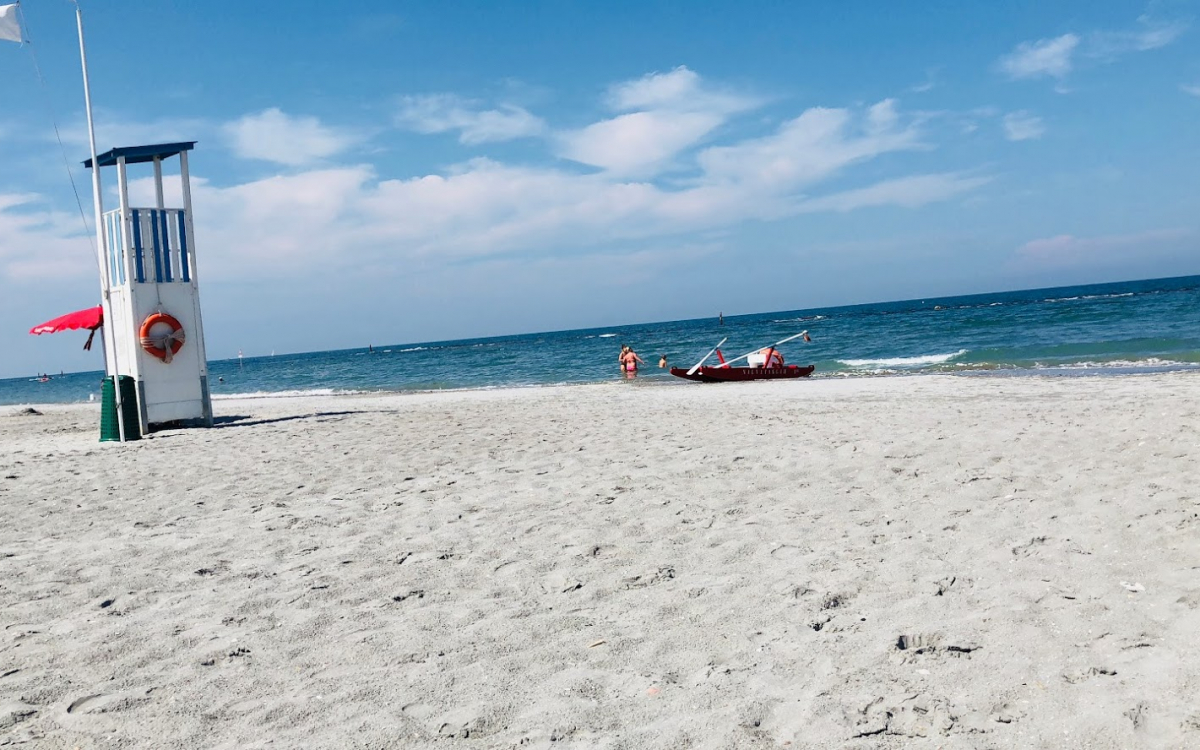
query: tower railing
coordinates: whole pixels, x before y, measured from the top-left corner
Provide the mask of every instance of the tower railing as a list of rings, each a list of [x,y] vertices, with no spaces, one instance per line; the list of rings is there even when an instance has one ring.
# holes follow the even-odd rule
[[[141,283],[191,283],[194,274],[193,239],[188,231],[188,223],[185,210],[172,208],[128,208],[128,222],[123,221],[120,208],[104,213],[104,225],[109,253],[109,273],[114,284]]]

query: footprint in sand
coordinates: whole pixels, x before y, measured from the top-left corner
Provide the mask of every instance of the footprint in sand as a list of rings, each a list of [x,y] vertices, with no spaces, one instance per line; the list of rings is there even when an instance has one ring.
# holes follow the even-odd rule
[[[493,568],[492,575],[499,577],[509,577],[523,573],[526,567],[524,561],[519,559],[505,560]]]
[[[431,705],[419,703],[405,705],[401,710],[402,714],[424,726],[431,732],[443,737],[464,738],[478,737],[486,733],[486,722],[477,706],[471,706],[455,709],[441,714]]]
[[[1063,674],[1063,679],[1069,683],[1073,684],[1077,684],[1098,676],[1114,676],[1118,673],[1114,670],[1106,667],[1088,667],[1069,671]]]
[[[145,696],[149,694],[139,691],[125,691],[109,694],[94,694],[74,699],[66,708],[66,713],[75,716],[83,715],[108,713],[127,709],[138,703],[148,700]]]
[[[944,699],[918,693],[905,696],[894,696],[887,698],[876,698],[861,711],[862,716],[852,730],[852,738],[856,739],[885,734],[913,737],[946,736],[953,730],[957,721],[957,711]]]
[[[33,706],[22,702],[15,702],[0,705],[0,730],[8,730],[16,725],[33,717],[38,713],[37,709]]]
[[[541,590],[545,593],[549,594],[560,593],[569,593],[581,589],[584,585],[582,581],[569,573],[556,571],[551,573],[543,578],[541,582]]]
[[[976,642],[961,640],[952,642],[948,641],[939,634],[933,633],[918,633],[914,634],[897,636],[895,647],[898,651],[916,654],[924,654],[937,655],[944,654],[957,657],[969,656],[973,652],[978,650],[982,647]]]
[[[39,624],[25,623],[14,623],[5,627],[5,637],[14,642],[20,641],[43,633],[47,630],[48,626]]]

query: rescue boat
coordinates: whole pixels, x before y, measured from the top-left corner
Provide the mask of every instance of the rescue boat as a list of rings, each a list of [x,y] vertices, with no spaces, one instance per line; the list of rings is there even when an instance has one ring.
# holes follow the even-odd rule
[[[785,364],[782,354],[778,351],[777,347],[794,339],[802,337],[806,341],[812,341],[806,330],[766,347],[757,349],[728,361],[724,359],[720,349],[727,339],[723,339],[695,365],[688,369],[675,367],[670,369],[671,375],[684,379],[700,382],[733,382],[772,379],[790,379],[810,376],[815,369],[815,365],[802,366]],[[704,364],[715,352],[720,364],[707,366]],[[732,367],[732,363],[745,359],[748,366]]]

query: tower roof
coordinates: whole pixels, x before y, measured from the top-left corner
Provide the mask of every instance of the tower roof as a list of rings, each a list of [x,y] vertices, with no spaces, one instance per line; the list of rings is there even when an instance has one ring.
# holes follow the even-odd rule
[[[95,157],[100,167],[115,166],[118,158],[124,157],[127,164],[134,164],[151,162],[156,158],[167,158],[192,149],[196,141],[159,144],[114,148]],[[92,159],[87,159],[83,163],[86,168],[92,168]]]

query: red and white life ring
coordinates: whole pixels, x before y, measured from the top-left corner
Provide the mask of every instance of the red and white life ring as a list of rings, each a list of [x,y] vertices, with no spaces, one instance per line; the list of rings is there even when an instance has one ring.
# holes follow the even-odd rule
[[[172,361],[173,356],[183,347],[186,338],[182,325],[173,316],[160,312],[149,315],[143,322],[139,330],[140,344],[146,352],[168,364]]]

